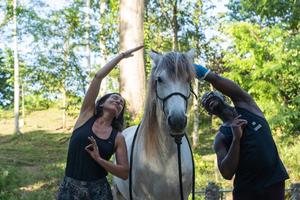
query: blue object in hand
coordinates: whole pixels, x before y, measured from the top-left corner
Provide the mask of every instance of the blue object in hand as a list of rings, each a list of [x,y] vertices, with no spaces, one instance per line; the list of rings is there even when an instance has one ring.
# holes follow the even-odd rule
[[[205,79],[205,78],[210,71],[210,70],[201,65],[195,64],[192,65],[195,67],[196,73],[196,77],[201,80]]]

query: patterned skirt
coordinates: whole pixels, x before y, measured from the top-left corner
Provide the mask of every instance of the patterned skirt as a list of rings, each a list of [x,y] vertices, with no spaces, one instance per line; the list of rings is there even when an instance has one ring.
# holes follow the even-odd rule
[[[64,177],[64,178],[59,188],[59,190],[57,196],[57,200],[113,200],[112,193],[110,186],[105,176],[104,178],[94,181],[81,181],[68,177]]]

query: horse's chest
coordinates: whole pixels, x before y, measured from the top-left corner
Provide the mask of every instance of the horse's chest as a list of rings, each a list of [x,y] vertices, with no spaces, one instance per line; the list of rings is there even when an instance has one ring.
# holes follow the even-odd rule
[[[135,182],[138,183],[138,190],[143,192],[145,194],[153,195],[158,196],[162,196],[170,198],[174,196],[179,196],[179,183],[178,164],[177,155],[173,156],[169,157],[168,161],[149,160],[145,160],[145,162],[138,166],[144,166],[142,167],[137,167],[136,175],[135,178]],[[182,162],[182,178],[183,184],[186,188],[190,188],[192,181],[191,172],[192,168],[187,165],[186,162]]]
[[[146,168],[148,172],[155,174],[159,174],[161,176],[170,178],[170,179],[174,177],[174,172],[177,172],[178,170],[178,161],[176,156],[172,156],[167,160],[161,160],[163,161],[157,160],[145,160],[145,163],[143,164],[144,168]],[[146,169],[142,169],[140,170],[144,170]],[[176,175],[177,177],[177,174]]]

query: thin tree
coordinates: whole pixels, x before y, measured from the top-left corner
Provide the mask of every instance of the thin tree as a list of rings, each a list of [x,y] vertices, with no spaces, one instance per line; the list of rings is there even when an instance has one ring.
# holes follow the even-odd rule
[[[87,65],[87,69],[89,73],[92,71],[91,66],[91,56],[90,39],[90,11],[91,9],[90,0],[86,0],[86,5],[85,20],[85,24],[86,28],[85,32],[86,46],[86,53]]]
[[[19,78],[19,69],[18,50],[18,39],[17,20],[17,0],[13,0],[13,38],[14,44],[13,42],[14,56],[14,114],[15,120],[14,133],[16,134],[20,134],[19,119],[19,101],[20,97]]]
[[[172,50],[174,51],[178,51],[178,32],[180,27],[178,21],[178,3],[182,2],[177,0],[167,1],[167,2],[160,0],[159,3],[160,3],[161,11],[165,19],[171,27],[172,33]],[[171,14],[170,12],[169,14],[169,10],[172,10]]]
[[[199,60],[202,48],[201,50],[201,42],[203,38],[203,33],[200,32],[202,23],[201,19],[201,15],[203,15],[202,10],[202,2],[198,1],[199,2],[196,2],[194,6],[195,6],[194,13],[192,19],[195,30],[193,38],[193,40],[195,43],[194,45],[196,49],[196,63],[200,63],[200,58]],[[193,98],[193,124],[192,139],[193,147],[197,147],[199,142],[199,132],[200,114],[200,110],[199,103],[197,98]],[[198,97],[199,95],[199,80],[195,78],[194,87],[194,91]]]
[[[173,38],[173,51],[178,51],[178,33],[179,29],[178,20],[177,15],[178,17],[178,1],[176,0],[173,3],[172,7],[173,13],[172,18],[172,22]]]
[[[69,53],[70,53],[69,50],[70,46],[69,42],[69,38],[68,36],[64,42],[64,52],[63,65],[62,76],[62,80],[61,84],[62,84],[61,90],[62,96],[62,128],[64,129],[66,128],[67,120],[67,97],[66,80],[66,72],[68,67]]]

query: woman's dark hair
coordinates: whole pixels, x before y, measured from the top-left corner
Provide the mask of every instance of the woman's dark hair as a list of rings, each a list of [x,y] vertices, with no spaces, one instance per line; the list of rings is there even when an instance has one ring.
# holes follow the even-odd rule
[[[107,94],[106,94],[96,101],[96,106],[95,104],[96,111],[95,109],[95,114],[97,118],[101,117],[103,114],[103,108],[102,104],[104,104],[104,103],[111,95],[115,94],[121,96],[119,93],[109,93]],[[119,131],[122,131],[124,126],[124,114],[125,106],[125,102],[124,100],[124,105],[122,110],[117,118],[115,117],[112,122],[111,125],[113,128]]]

